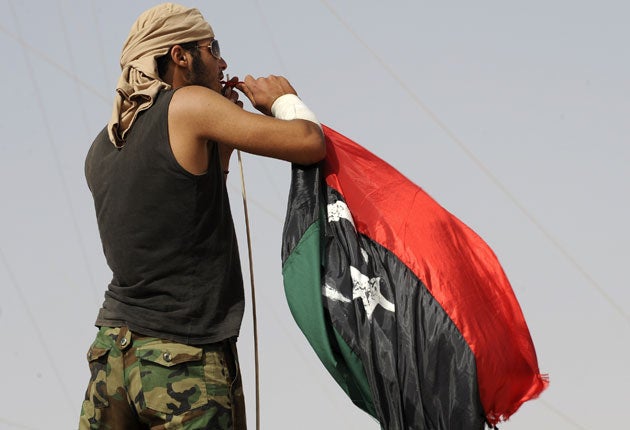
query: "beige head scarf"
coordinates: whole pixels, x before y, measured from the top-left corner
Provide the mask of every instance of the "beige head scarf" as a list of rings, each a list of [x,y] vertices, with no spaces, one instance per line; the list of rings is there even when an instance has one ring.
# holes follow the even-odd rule
[[[154,7],[141,14],[132,27],[122,50],[120,61],[122,72],[117,85],[112,115],[108,125],[109,138],[116,147],[122,147],[126,136],[140,111],[148,109],[161,89],[171,89],[169,85],[159,79],[156,59],[168,53],[171,46],[215,37],[213,30],[198,10],[171,3],[166,3]]]

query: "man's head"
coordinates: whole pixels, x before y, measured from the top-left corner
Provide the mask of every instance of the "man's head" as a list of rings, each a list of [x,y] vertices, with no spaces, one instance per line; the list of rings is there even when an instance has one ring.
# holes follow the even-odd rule
[[[131,27],[128,37],[123,47],[120,59],[120,64],[122,69],[135,62],[145,59],[154,60],[168,53],[169,49],[174,45],[214,38],[214,33],[210,25],[197,9],[189,8],[173,3],[165,3],[154,7],[142,13]]]
[[[214,39],[208,39],[199,41],[178,44],[170,48],[167,54],[157,59],[158,72],[161,79],[175,88],[187,85],[201,85],[220,93],[222,86],[223,72],[228,66],[221,56],[218,40]]]
[[[117,146],[122,146],[127,132],[135,120],[139,112],[151,106],[156,95],[161,89],[170,88],[171,84],[162,80],[158,71],[157,59],[170,53],[172,58],[174,49],[190,42],[200,45],[214,39],[214,31],[198,10],[171,3],[164,3],[148,10],[141,14],[132,26],[122,51],[120,61],[122,73],[117,86],[117,93],[111,119],[108,125],[110,140]],[[197,79],[204,66],[217,76],[213,80],[220,80],[223,70],[219,64],[225,62],[216,60],[214,66],[203,57],[204,53],[200,52],[201,63],[197,63],[197,70],[192,70],[193,52],[196,48],[187,51],[177,52],[180,65],[184,65],[182,59],[186,60],[189,78]],[[209,82],[212,88],[220,90],[220,83]]]

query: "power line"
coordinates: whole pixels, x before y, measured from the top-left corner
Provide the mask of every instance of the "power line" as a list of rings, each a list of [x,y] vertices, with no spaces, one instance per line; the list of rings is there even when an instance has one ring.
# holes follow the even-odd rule
[[[577,267],[579,272],[588,279],[591,284],[606,298],[609,303],[612,302],[613,307],[617,307],[615,303],[599,285],[580,265],[572,256],[565,251],[562,247],[544,228],[511,194],[487,169],[463,143],[455,134],[450,131],[433,112],[426,108],[422,102],[388,66],[378,55],[374,53],[370,47],[359,39],[363,46],[375,56],[379,62],[395,79],[402,87],[423,109],[440,127],[478,166],[510,199],[534,224],[538,229],[542,231],[546,238],[552,242],[572,264]],[[26,48],[35,55],[39,55],[42,59],[64,73],[78,85],[91,92],[97,96],[106,103],[110,102],[108,98],[101,95],[87,83],[81,80],[62,66],[56,63],[40,51],[25,42],[19,38],[14,37],[22,46]],[[577,428],[584,429],[584,428],[546,402],[544,402],[554,413],[567,418],[567,421]],[[261,202],[254,202],[261,208],[271,214],[276,215],[274,211],[267,209]],[[627,314],[620,306],[617,310],[628,320]],[[12,37],[12,35],[3,28],[0,23],[0,30]],[[357,39],[359,37],[350,29]],[[326,6],[330,8],[326,2],[322,1]],[[279,219],[275,215],[274,219]],[[7,261],[3,261],[6,265]]]
[[[5,424],[11,426],[11,428],[15,429],[30,430],[35,430],[33,427],[29,427],[22,424],[11,421],[8,420],[0,417],[0,424]]]
[[[102,33],[99,24],[95,7],[96,2],[90,2],[91,8],[91,13],[94,24],[94,28],[97,30],[98,44],[97,44],[99,56],[101,61],[101,65],[103,72],[103,76],[105,79],[105,84],[108,85],[107,74],[107,65],[104,46],[102,37]],[[98,3],[101,4],[108,4],[106,3]]]
[[[66,47],[70,65],[72,70],[76,70],[76,63],[74,57],[69,35],[67,30],[67,26],[64,17],[63,6],[58,7],[59,14],[59,18],[61,22],[62,31],[64,43]],[[76,80],[73,80],[77,98],[80,106],[81,114],[86,133],[89,134],[91,131],[88,122],[86,114],[87,109],[85,108],[83,100],[80,89]]]
[[[55,364],[54,356],[49,349],[43,334],[39,327],[27,301],[18,283],[17,279],[13,273],[1,247],[0,250],[0,261],[4,267],[9,279],[10,284],[12,285],[22,306],[25,310],[28,318],[32,324],[39,342],[44,349],[46,357],[61,387],[69,407],[73,410],[74,406],[71,397],[59,370]]]
[[[39,342],[43,347],[54,373],[60,384],[70,407],[73,408],[71,398],[68,390],[59,371],[55,365],[54,358],[46,343],[43,335],[28,305],[28,303],[22,293],[22,289],[18,285],[17,280],[13,274],[2,250],[0,248],[0,258],[24,308],[36,332]],[[70,207],[72,207],[69,198],[69,194],[62,174],[60,162],[58,158],[52,142],[52,134],[49,126],[46,117],[38,87],[28,55],[24,51],[24,56],[29,74],[36,91],[36,97],[40,111],[42,112],[44,124],[49,138],[49,142],[53,147],[53,155],[58,172],[62,180],[65,195]],[[19,35],[20,31],[20,25],[12,1],[9,1],[9,6]],[[75,228],[80,235],[77,222],[73,212],[71,212]]]
[[[400,77],[371,47],[326,0],[319,0],[338,21],[373,57],[425,113],[466,155],[491,181],[494,185],[502,191],[508,198],[542,234],[586,280],[590,286],[596,290],[614,310],[630,324],[630,316],[599,284],[582,266],[537,219],[483,163],[445,123],[426,105]]]
[[[326,0],[319,0],[330,12],[377,61],[427,115],[477,166],[508,198],[543,235],[587,281],[589,285],[597,291],[614,310],[630,324],[630,316],[586,270],[537,219],[502,183],[475,155],[461,140],[406,84],[389,65],[385,62],[337,12]],[[79,85],[92,93],[108,104],[110,100],[93,87],[31,45],[26,42],[20,37],[14,35],[0,24],[0,30],[53,66],[67,75]],[[274,47],[276,54],[279,48]]]
[[[284,221],[282,215],[277,213],[275,210],[269,208],[264,204],[260,201],[248,195],[248,201],[271,217],[272,219],[276,221],[281,225],[282,225]],[[235,192],[240,192],[240,190],[234,185],[228,182],[227,187]]]
[[[542,404],[567,423],[577,429],[582,430],[589,430],[584,427],[578,423],[569,416],[561,411],[550,403],[542,399],[538,399]]]
[[[83,254],[84,263],[87,270],[89,280],[98,301],[98,289],[87,253],[83,238],[77,223],[75,219],[75,228],[78,235],[79,246]],[[77,69],[72,50],[62,7],[58,8],[62,29],[63,37],[72,69]],[[87,113],[81,92],[76,80],[74,85],[76,96],[80,105],[81,115],[87,136],[90,132],[90,128],[88,124]]]
[[[276,57],[280,65],[282,70],[287,71],[287,68],[283,60],[280,50],[271,30],[272,28],[266,18],[266,15],[263,8],[260,3],[260,0],[255,0],[256,5],[258,10],[258,15],[263,26],[268,35]]]
[[[0,31],[12,39],[22,47],[29,51],[59,71],[65,74],[70,79],[76,82],[78,85],[106,103],[109,103],[111,100],[99,92],[100,91],[87,82],[81,79],[73,72],[69,70],[59,63],[54,60],[45,53],[27,42],[20,36],[13,33],[8,30],[0,23]]]
[[[0,24],[0,30],[13,39],[23,47],[58,70],[67,75],[67,77],[77,85],[89,91],[105,103],[109,103],[109,100],[104,96],[94,87],[81,79],[72,72],[30,44],[21,37],[10,32]],[[52,355],[47,348],[40,331],[36,324],[35,319],[27,303],[15,281],[14,281],[22,302],[24,308],[39,335],[40,341],[46,349],[49,360],[53,366]],[[266,205],[248,196],[249,201],[263,211],[280,224],[283,222],[282,216],[272,209],[269,209]],[[297,345],[294,338],[289,342],[298,353],[304,358],[304,353]],[[324,392],[329,392],[329,390],[323,381],[319,381]],[[271,312],[272,315],[279,324],[281,319],[275,312]],[[279,61],[282,65],[282,59],[279,55],[279,51],[274,41],[274,44]],[[10,270],[7,261],[2,259],[8,272]],[[271,181],[268,170],[265,171],[268,180]],[[287,332],[283,324],[280,324],[281,329]],[[67,34],[64,42],[68,43]],[[55,369],[55,375],[60,373]],[[35,84],[37,93],[39,90]],[[1,258],[5,256],[0,254]]]
[[[93,276],[88,264],[89,261],[82,233],[81,233],[68,186],[65,178],[56,146],[54,140],[52,131],[41,95],[41,91],[37,82],[29,56],[23,51],[24,58],[30,79],[35,90],[35,97],[38,108],[42,116],[42,123],[47,136],[55,167],[59,177],[66,205],[69,210],[73,228],[77,238],[80,251],[86,267],[95,297],[98,301],[98,296]],[[23,40],[21,35],[20,24],[18,17],[13,6],[13,2],[9,1],[10,10],[18,32],[17,40]]]
[[[32,65],[26,51],[23,50],[24,59],[27,67],[28,73],[33,85],[36,94],[35,98],[39,109],[42,115],[42,122],[48,137],[48,141],[51,147],[55,166],[60,179],[67,206],[70,210],[72,223],[79,240],[79,246],[82,252],[83,258],[87,261],[87,254],[83,243],[83,239],[78,224],[69,191],[62,171],[61,164],[53,139],[51,130],[41,96],[39,87],[35,78]],[[26,299],[23,294],[16,277],[15,277],[5,256],[0,248],[0,259],[6,271],[22,305],[37,335],[38,340],[44,350],[51,367],[61,387],[69,407],[73,410],[73,402],[59,370],[55,364],[55,360],[53,355],[49,349],[44,336],[38,325]],[[10,10],[18,32],[17,40],[22,42],[19,20],[12,1],[9,1]],[[1,29],[6,33],[9,33],[3,28]],[[90,276],[93,286],[93,277]]]

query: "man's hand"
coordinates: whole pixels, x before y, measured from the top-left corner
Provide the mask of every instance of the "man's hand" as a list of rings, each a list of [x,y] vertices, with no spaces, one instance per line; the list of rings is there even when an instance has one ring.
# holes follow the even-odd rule
[[[297,95],[296,91],[291,85],[287,79],[281,76],[277,76],[271,75],[265,78],[260,78],[254,79],[251,75],[247,75],[243,83],[237,85],[237,88],[245,94],[251,102],[254,107],[265,115],[271,116],[271,107],[276,99],[281,96],[287,94],[292,94]]]
[[[222,94],[228,99],[237,105],[242,108],[243,106],[243,101],[238,100],[239,96],[238,92],[233,89],[239,81],[236,76],[230,79],[224,86],[222,90]]]

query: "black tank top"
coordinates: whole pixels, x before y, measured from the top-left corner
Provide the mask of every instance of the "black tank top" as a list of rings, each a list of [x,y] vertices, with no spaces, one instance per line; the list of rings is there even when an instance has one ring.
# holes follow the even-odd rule
[[[214,342],[238,335],[244,308],[243,284],[236,238],[217,145],[211,142],[208,170],[204,175],[193,175],[181,167],[173,155],[168,136],[168,108],[173,95],[173,90],[160,93],[153,106],[139,115],[122,149],[116,149],[109,140],[106,128],[96,138],[86,157],[85,174],[94,199],[98,225],[106,260],[113,273],[113,278],[105,294],[105,300],[96,321],[97,326],[127,326],[138,333],[191,344],[202,344]]]

